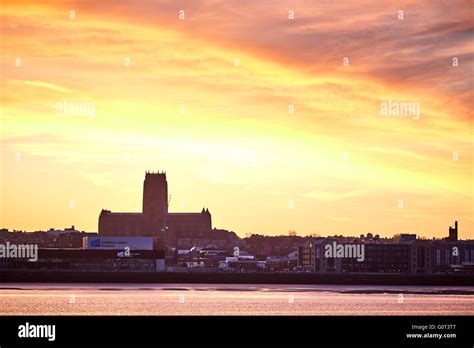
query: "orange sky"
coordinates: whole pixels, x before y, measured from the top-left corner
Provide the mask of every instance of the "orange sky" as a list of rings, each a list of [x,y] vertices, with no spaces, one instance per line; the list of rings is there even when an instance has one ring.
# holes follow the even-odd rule
[[[284,234],[293,229],[299,236],[313,233],[355,235],[370,232],[388,236],[398,233],[415,233],[427,237],[443,237],[456,218],[460,223],[460,238],[474,238],[472,91],[474,62],[472,6],[469,1],[372,1],[345,2],[337,5],[330,1],[219,1],[4,1],[0,10],[1,46],[0,102],[1,112],[0,228],[35,230],[74,225],[80,229],[96,232],[99,210],[140,211],[145,170],[166,170],[171,198],[170,211],[200,211],[203,206],[210,208],[214,226],[233,230],[243,237],[246,233]],[[382,116],[381,104],[391,102],[417,102],[422,112],[417,116]],[[94,106],[94,114],[58,113],[58,102]],[[289,19],[289,11],[294,11],[294,19]]]

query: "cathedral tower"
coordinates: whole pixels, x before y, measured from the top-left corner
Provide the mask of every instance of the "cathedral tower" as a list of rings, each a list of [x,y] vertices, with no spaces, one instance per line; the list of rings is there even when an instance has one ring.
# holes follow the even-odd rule
[[[144,183],[143,198],[143,215],[147,221],[154,222],[163,221],[168,211],[168,196],[166,174],[165,172],[158,173],[146,172]]]

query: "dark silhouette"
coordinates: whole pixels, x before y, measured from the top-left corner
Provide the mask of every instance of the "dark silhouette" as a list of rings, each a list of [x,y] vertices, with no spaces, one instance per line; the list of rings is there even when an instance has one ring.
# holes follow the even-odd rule
[[[210,238],[212,228],[211,215],[208,209],[204,209],[199,213],[168,213],[168,190],[166,176],[166,172],[146,172],[144,183],[143,200],[143,206],[142,213],[114,213],[108,210],[102,210],[99,217],[99,235],[110,236],[150,236],[157,237],[163,242],[165,246],[176,246],[178,238]]]
[[[450,241],[457,241],[458,239],[458,221],[455,221],[455,223],[454,228],[450,226],[449,229],[449,237],[447,239]]]

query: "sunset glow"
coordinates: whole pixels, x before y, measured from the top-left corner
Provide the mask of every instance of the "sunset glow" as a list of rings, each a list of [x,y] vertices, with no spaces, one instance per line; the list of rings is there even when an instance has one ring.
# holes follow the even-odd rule
[[[207,1],[202,5],[192,1],[69,1],[5,1],[0,10],[1,41],[0,110],[1,167],[0,174],[0,228],[35,230],[74,225],[81,230],[96,231],[100,210],[140,211],[145,170],[165,170],[168,175],[171,211],[199,211],[206,206],[212,214],[212,226],[232,230],[241,236],[251,233],[274,235],[294,231],[298,234],[342,235],[414,233],[431,238],[447,236],[448,226],[458,219],[461,239],[474,238],[473,139],[472,89],[474,62],[472,3],[468,1],[415,1],[398,2],[356,1],[338,5],[330,1]],[[381,115],[382,103],[418,103],[419,115]]]

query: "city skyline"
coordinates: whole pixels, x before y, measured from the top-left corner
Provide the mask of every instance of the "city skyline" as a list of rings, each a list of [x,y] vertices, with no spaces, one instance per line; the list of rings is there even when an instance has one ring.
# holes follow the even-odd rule
[[[125,236],[143,236],[148,235],[158,237],[165,241],[163,233],[166,229],[166,235],[172,234],[166,238],[172,238],[164,243],[168,243],[172,240],[176,241],[180,238],[208,238],[212,229],[216,230],[216,226],[212,226],[211,214],[208,208],[202,208],[201,212],[189,213],[182,212],[174,213],[168,212],[171,193],[168,197],[166,171],[145,171],[142,211],[126,212],[113,212],[103,208],[100,213],[97,231],[86,231],[91,233]],[[444,236],[440,238],[424,236],[417,237],[423,239],[458,240],[458,221],[456,220],[453,226],[449,226],[449,237]],[[376,238],[396,239],[403,235],[407,236],[416,237],[417,233],[398,233],[391,236],[381,236],[375,233],[367,232],[367,238]],[[288,236],[325,238],[333,235],[313,233],[297,236],[296,231],[288,231]],[[358,235],[347,234],[342,237],[365,238],[364,234]],[[82,231],[73,225],[69,228],[65,227],[64,231]],[[25,231],[12,229],[11,232],[41,232],[41,230]],[[286,234],[265,235],[271,237],[277,237],[286,236]],[[245,237],[260,235],[257,233],[247,233]],[[224,227],[220,226],[219,230],[231,232]],[[58,231],[55,227],[50,227],[49,231]],[[176,235],[177,231],[184,235],[180,237]],[[468,240],[471,238],[459,238],[459,240]],[[8,231],[11,229],[0,226],[3,229]],[[169,217],[163,219],[165,215]]]
[[[170,212],[200,211],[203,205],[212,212],[213,226],[235,231],[241,238],[248,233],[279,235],[294,231],[299,235],[358,235],[370,232],[387,238],[399,233],[415,233],[422,237],[443,238],[454,220],[459,221],[461,239],[474,239],[474,206],[472,128],[472,78],[473,58],[470,1],[458,1],[456,6],[426,1],[388,2],[381,5],[374,1],[340,4],[326,2],[282,1],[267,5],[232,1],[190,2],[106,2],[97,3],[9,1],[0,8],[2,45],[0,87],[1,114],[0,227],[22,230],[37,230],[74,225],[88,231],[96,231],[99,210],[140,212],[141,202],[140,188],[145,170],[167,170],[171,197]]]

